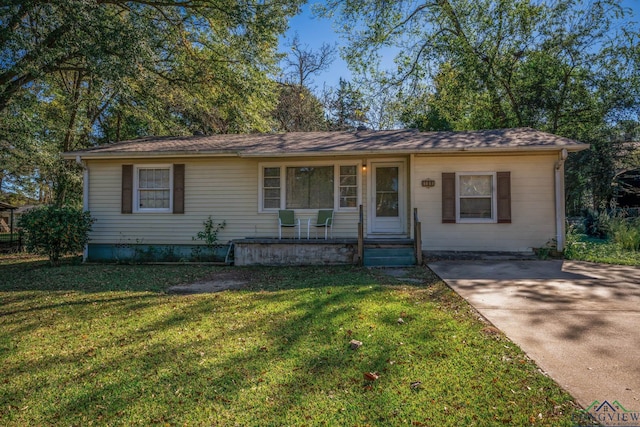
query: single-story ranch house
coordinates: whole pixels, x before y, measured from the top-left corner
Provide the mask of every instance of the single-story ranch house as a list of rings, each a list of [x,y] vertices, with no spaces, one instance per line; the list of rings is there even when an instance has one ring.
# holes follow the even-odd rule
[[[417,240],[422,251],[483,251],[528,252],[554,241],[561,251],[564,243],[564,162],[568,154],[588,148],[586,144],[527,128],[456,132],[421,132],[409,130],[267,134],[241,134],[177,137],[149,137],[65,153],[64,157],[84,165],[84,206],[96,220],[85,255],[88,260],[120,259],[145,253],[185,259],[202,241],[195,239],[207,218],[225,225],[216,236],[221,243],[234,245],[236,264],[287,264],[360,262],[358,236],[365,246]],[[295,227],[280,227],[281,211],[287,211]],[[326,227],[314,227],[320,210],[324,218],[332,218]]]

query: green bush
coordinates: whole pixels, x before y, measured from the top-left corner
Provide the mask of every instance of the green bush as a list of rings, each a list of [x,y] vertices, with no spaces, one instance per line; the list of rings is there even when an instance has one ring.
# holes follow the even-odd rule
[[[636,251],[640,250],[640,219],[634,218],[615,217],[610,220],[609,227],[609,236],[612,241],[620,245],[622,249],[630,251]]]
[[[91,216],[89,212],[85,212],[80,209],[70,207],[44,206],[29,211],[22,215],[18,224],[23,230],[25,241],[25,248],[29,252],[48,256],[52,265],[57,265],[63,255],[77,253],[83,250],[84,246],[89,240],[88,235],[95,220]]]
[[[564,252],[565,259],[580,259],[581,252],[585,249],[586,245],[583,239],[587,235],[582,232],[581,227],[569,226],[566,233]]]
[[[585,232],[588,236],[599,238],[606,238],[610,230],[610,224],[611,218],[607,211],[603,209],[601,210],[596,210],[588,209],[584,216],[583,225]]]

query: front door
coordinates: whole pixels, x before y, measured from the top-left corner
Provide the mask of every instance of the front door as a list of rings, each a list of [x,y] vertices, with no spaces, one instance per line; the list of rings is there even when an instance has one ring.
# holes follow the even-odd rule
[[[400,162],[373,162],[371,166],[370,216],[371,222],[370,232],[373,234],[403,234],[405,230],[404,163]]]

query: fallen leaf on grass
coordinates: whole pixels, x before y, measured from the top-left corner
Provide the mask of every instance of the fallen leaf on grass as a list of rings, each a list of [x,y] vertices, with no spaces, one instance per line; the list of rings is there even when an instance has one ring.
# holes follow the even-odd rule
[[[349,344],[350,344],[350,348],[353,350],[355,350],[362,346],[364,344],[360,341],[356,340],[351,340]]]
[[[498,335],[500,334],[500,330],[492,326],[486,326],[480,331],[483,333],[489,335]]]
[[[378,379],[379,379],[379,374],[376,372],[366,372],[362,375],[364,375],[364,378],[370,381],[374,381]]]

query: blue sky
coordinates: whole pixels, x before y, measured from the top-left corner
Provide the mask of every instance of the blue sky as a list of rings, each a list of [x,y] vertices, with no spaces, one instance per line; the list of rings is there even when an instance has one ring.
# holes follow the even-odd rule
[[[287,38],[292,38],[297,33],[302,46],[306,45],[312,49],[317,49],[324,43],[343,45],[343,42],[333,28],[332,21],[313,17],[311,10],[311,5],[319,2],[310,0],[303,8],[302,13],[298,15],[290,20],[290,28],[287,34]],[[321,91],[324,85],[336,87],[340,77],[349,80],[351,79],[351,74],[345,61],[338,56],[334,61],[331,67],[328,71],[313,77],[313,86],[317,91]],[[640,21],[640,0],[622,0],[622,6],[632,9],[633,14],[632,20],[636,22]],[[393,57],[383,58],[392,64]],[[283,52],[285,47],[283,42],[282,47]]]

